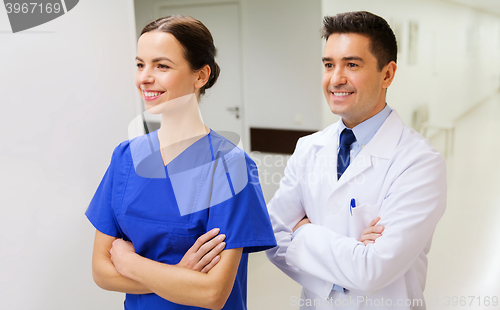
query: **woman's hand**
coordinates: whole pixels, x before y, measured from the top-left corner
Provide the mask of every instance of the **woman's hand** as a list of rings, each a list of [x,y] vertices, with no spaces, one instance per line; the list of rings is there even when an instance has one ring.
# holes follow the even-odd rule
[[[136,255],[134,245],[130,242],[125,241],[122,239],[116,239],[112,244],[110,251],[111,260],[114,265],[116,269],[121,275],[126,277],[125,273],[127,269],[126,269],[129,259],[135,255]]]
[[[376,218],[370,222],[369,226],[364,230],[363,231],[359,241],[363,242],[366,245],[370,244],[375,243],[375,240],[381,236],[385,228],[384,226],[376,226],[377,222],[382,218],[378,217]]]
[[[199,237],[192,247],[188,250],[182,259],[177,265],[178,266],[190,269],[204,273],[208,273],[220,260],[220,254],[226,245],[223,241],[225,238],[225,234],[217,235],[221,229],[215,228]]]

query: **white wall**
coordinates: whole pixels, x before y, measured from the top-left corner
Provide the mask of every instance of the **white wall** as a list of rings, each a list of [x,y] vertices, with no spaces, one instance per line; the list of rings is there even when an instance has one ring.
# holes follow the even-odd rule
[[[350,1],[330,0],[322,0],[324,15],[333,15],[347,11],[366,10],[384,17],[400,33],[399,40],[398,70],[393,85],[389,88],[387,103],[396,109],[407,125],[411,125],[412,112],[421,104],[429,105],[430,120],[435,123],[444,123],[456,120],[471,108],[490,96],[500,88],[500,29],[500,17],[447,1],[425,0],[381,0],[377,1],[365,0]],[[415,64],[409,64],[409,22],[418,22],[417,59]]]
[[[12,35],[4,7],[0,5],[0,65],[1,71],[0,156],[0,204],[2,212],[0,219],[0,309],[26,310],[55,309],[122,309],[123,296],[102,291],[94,284],[91,274],[91,258],[94,229],[84,216],[84,212],[106,169],[115,146],[127,138],[127,125],[134,116],[135,25],[132,0],[80,1],[76,7],[61,17],[35,28]]]
[[[322,60],[321,41],[320,34],[322,15],[321,16],[321,1],[279,0],[271,1],[261,0],[242,0],[243,83],[244,101],[245,106],[247,131],[252,127],[306,130],[322,130],[321,108],[322,100],[321,84]],[[286,164],[287,156],[254,152],[250,154],[259,166],[260,179],[266,201],[270,200],[277,189]]]
[[[281,0],[270,1],[264,0],[248,0],[242,2],[242,22],[244,89],[245,106],[247,113],[247,122],[250,127],[279,128],[320,130],[321,126],[320,106],[321,102],[321,72],[322,68],[321,59],[321,41],[319,33],[321,26],[321,1]],[[294,121],[296,116],[303,119],[302,123]]]
[[[247,130],[251,127],[291,129],[302,130],[322,130],[321,112],[322,96],[321,88],[322,56],[320,32],[322,16],[320,1],[280,0],[271,1],[263,0],[242,0],[241,5],[242,9],[243,85]],[[279,180],[283,173],[287,158],[282,156],[255,152],[251,154],[259,166],[261,182],[266,200],[269,201],[278,187]],[[297,123],[297,118],[303,121]]]

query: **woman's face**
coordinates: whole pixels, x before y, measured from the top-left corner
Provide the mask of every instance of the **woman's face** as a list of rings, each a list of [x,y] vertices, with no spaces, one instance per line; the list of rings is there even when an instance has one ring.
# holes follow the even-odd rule
[[[138,41],[138,51],[136,59],[137,65],[137,71],[135,80],[136,86],[145,103],[145,108],[151,113],[162,113],[173,108],[171,105],[179,102],[179,100],[173,101],[171,100],[188,95],[197,94],[201,86],[199,84],[199,72],[191,70],[189,63],[184,57],[184,51],[182,46],[172,34],[159,31],[152,31],[142,34]],[[193,96],[189,96],[185,98],[190,98]]]

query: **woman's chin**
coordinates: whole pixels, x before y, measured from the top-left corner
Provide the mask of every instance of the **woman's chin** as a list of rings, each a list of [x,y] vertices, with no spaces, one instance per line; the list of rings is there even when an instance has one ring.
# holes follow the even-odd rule
[[[193,93],[175,98],[167,101],[157,103],[153,102],[149,102],[145,100],[145,108],[148,113],[153,114],[160,114],[167,113],[173,110],[176,110],[181,108],[185,108],[189,105],[197,106],[197,101],[196,94]]]
[[[156,104],[145,101],[145,110],[150,114],[161,114],[164,112],[165,108],[165,104],[164,102],[160,103],[156,103]]]

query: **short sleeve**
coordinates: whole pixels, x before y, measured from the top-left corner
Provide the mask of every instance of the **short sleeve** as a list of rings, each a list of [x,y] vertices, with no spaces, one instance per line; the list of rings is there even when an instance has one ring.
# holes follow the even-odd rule
[[[257,166],[253,161],[245,152],[241,151],[224,162],[227,177],[233,197],[209,208],[209,217],[207,230],[214,228],[220,228],[220,233],[226,235],[226,249],[239,248],[243,248],[243,253],[262,251],[277,246],[269,216],[264,199],[259,180]],[[242,160],[247,169],[241,169],[241,164]],[[240,175],[245,172],[247,175]]]
[[[95,193],[85,213],[85,214],[94,227],[101,232],[107,235],[119,238],[123,237],[121,231],[117,223],[115,214],[113,210],[113,205],[115,193],[117,189],[115,184],[116,158],[116,149],[114,150],[110,164]]]

